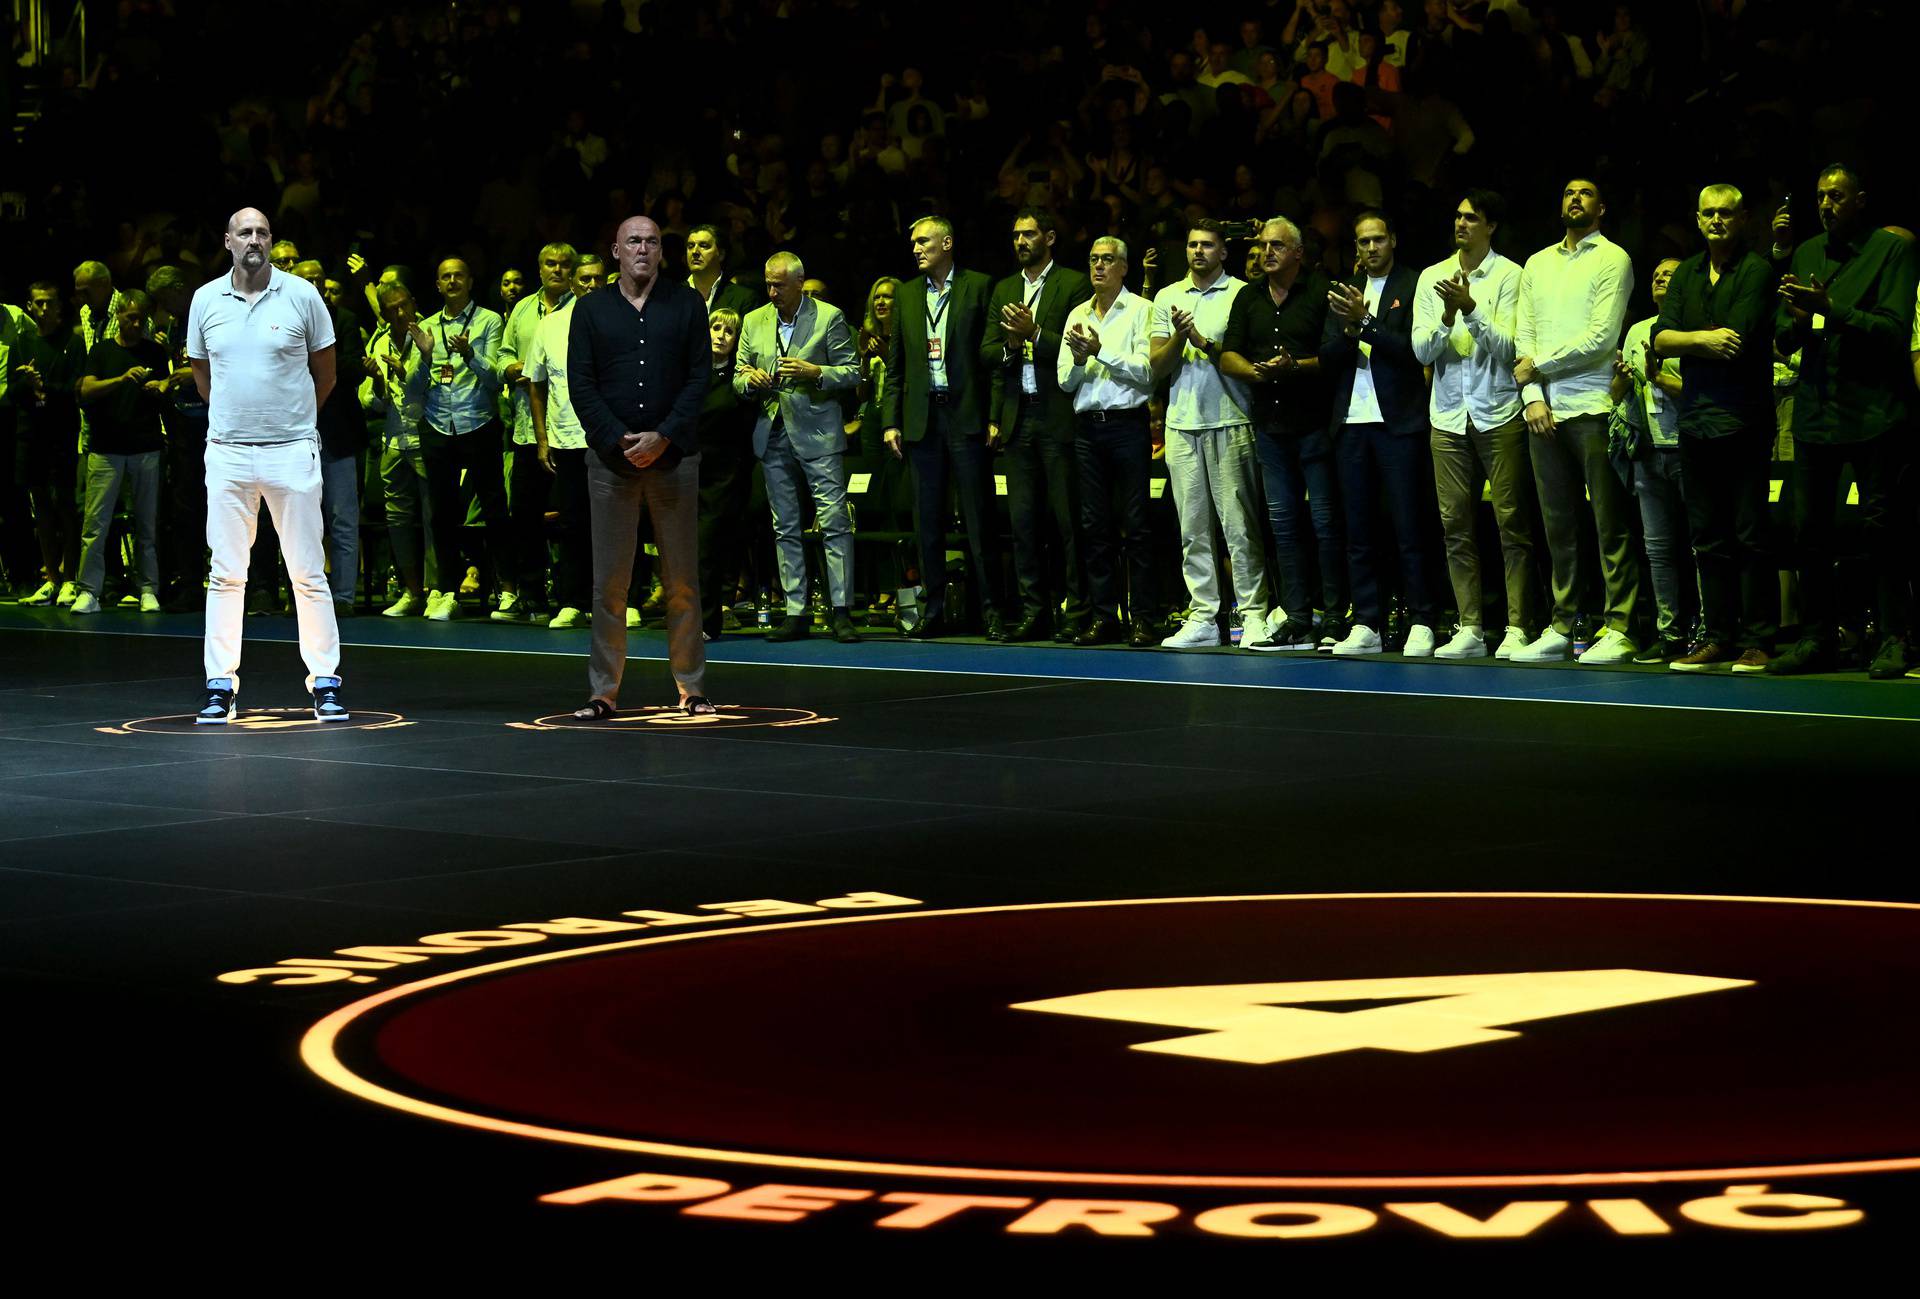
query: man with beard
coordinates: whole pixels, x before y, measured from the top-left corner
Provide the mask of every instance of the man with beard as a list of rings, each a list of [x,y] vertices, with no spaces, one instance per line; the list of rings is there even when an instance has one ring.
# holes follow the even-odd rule
[[[670,666],[686,716],[712,716],[717,712],[704,694],[705,652],[698,587],[697,540],[699,455],[698,422],[710,369],[710,335],[699,295],[683,283],[659,277],[662,254],[660,228],[648,217],[634,216],[621,223],[612,250],[620,271],[616,283],[578,299],[568,312],[568,391],[591,452],[587,460],[592,536],[594,601],[588,702],[573,715],[584,722],[613,717],[626,663],[626,601],[642,512],[651,516],[668,612]]]
[[[1320,355],[1333,389],[1333,419],[1346,520],[1348,566],[1353,598],[1352,623],[1345,637],[1327,648],[1338,657],[1381,653],[1386,611],[1374,546],[1376,501],[1384,495],[1398,552],[1400,585],[1409,623],[1401,653],[1408,657],[1432,657],[1436,603],[1428,579],[1428,549],[1420,481],[1423,468],[1418,436],[1428,429],[1423,370],[1412,349],[1412,320],[1417,280],[1413,272],[1395,261],[1396,236],[1385,214],[1366,210],[1355,219],[1354,234],[1362,271],[1354,283],[1336,282],[1330,290]]]
[[[190,306],[186,348],[196,386],[210,409],[206,467],[210,572],[205,621],[206,696],[195,722],[222,725],[235,716],[248,559],[260,505],[264,499],[275,526],[294,591],[299,641],[317,720],[342,721],[349,717],[341,696],[339,636],[325,570],[318,412],[335,386],[333,326],[317,289],[267,263],[271,236],[267,217],[256,209],[241,209],[229,219],[224,241],[232,257],[233,270],[197,290]]]
[[[1505,660],[1528,641],[1535,584],[1527,436],[1518,389],[1512,378],[1514,328],[1521,268],[1490,247],[1504,214],[1504,200],[1492,191],[1473,190],[1457,205],[1453,223],[1456,254],[1422,271],[1415,294],[1412,342],[1416,359],[1432,368],[1431,449],[1448,565],[1460,620],[1455,635],[1435,652],[1443,660],[1486,656],[1477,526],[1482,481],[1487,484],[1502,548],[1507,628],[1494,656]]]
[[[1772,361],[1769,340],[1776,295],[1772,268],[1745,246],[1746,209],[1740,190],[1720,183],[1700,191],[1697,221],[1707,249],[1682,263],[1670,281],[1653,334],[1654,354],[1680,357],[1679,433],[1685,501],[1700,587],[1704,629],[1698,645],[1669,665],[1674,670],[1693,673],[1729,663],[1734,673],[1764,672],[1777,628],[1778,588],[1774,568],[1762,562],[1767,480],[1776,428],[1772,402]]]
[[[1534,479],[1550,550],[1554,607],[1551,622],[1532,643],[1513,652],[1514,662],[1549,662],[1570,659],[1578,602],[1587,587],[1581,559],[1581,515],[1590,508],[1596,530],[1607,605],[1605,631],[1578,660],[1588,664],[1626,663],[1638,652],[1633,638],[1641,586],[1632,533],[1632,502],[1607,453],[1613,365],[1634,280],[1629,256],[1598,230],[1606,208],[1598,182],[1578,176],[1564,185],[1561,208],[1565,238],[1529,258],[1522,272],[1515,337],[1515,380],[1522,390]]]
[[[1013,225],[1014,253],[1021,270],[996,284],[988,308],[989,325],[982,347],[982,361],[991,374],[992,406],[998,429],[996,444],[1005,454],[1016,575],[1022,607],[1019,621],[1007,630],[1008,642],[1034,641],[1052,633],[1057,641],[1068,642],[1084,628],[1088,617],[1084,574],[1080,564],[1072,399],[1060,389],[1055,370],[1067,314],[1092,294],[1086,275],[1054,262],[1057,220],[1047,209],[1028,207],[1017,213]]]
[[[1840,473],[1849,466],[1859,489],[1859,514],[1883,640],[1868,670],[1873,679],[1898,679],[1913,662],[1909,638],[1913,632],[1912,465],[1911,395],[1903,362],[1915,311],[1916,258],[1911,244],[1867,219],[1868,190],[1855,168],[1833,163],[1817,179],[1817,201],[1824,232],[1799,245],[1780,284],[1775,346],[1782,354],[1802,353],[1792,415],[1795,537],[1800,575],[1803,638],[1767,665],[1766,672],[1780,676],[1833,669],[1842,616],[1835,567]]]

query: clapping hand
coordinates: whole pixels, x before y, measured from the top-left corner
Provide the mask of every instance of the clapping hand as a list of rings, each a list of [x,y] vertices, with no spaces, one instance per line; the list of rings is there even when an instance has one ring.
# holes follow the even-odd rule
[[[447,335],[447,347],[450,352],[470,360],[472,355],[472,347],[467,335],[463,334]]]
[[[1477,305],[1470,292],[1466,278],[1457,272],[1452,276],[1442,278],[1435,284],[1435,291],[1445,305],[1448,324],[1457,313],[1472,314]]]
[[[1023,303],[1008,303],[1002,307],[1000,325],[1009,342],[1030,340],[1038,334],[1038,328],[1031,310]]]
[[[1794,275],[1790,274],[1783,278],[1779,286],[1779,293],[1796,320],[1804,320],[1815,314],[1826,315],[1831,313],[1832,307],[1827,284],[1816,277],[1806,284],[1801,284]]]

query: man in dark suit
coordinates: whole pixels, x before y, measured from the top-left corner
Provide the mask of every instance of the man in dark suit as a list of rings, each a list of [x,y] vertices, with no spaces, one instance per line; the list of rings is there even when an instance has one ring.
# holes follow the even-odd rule
[[[912,253],[923,276],[902,281],[896,295],[895,325],[888,339],[887,382],[882,399],[883,441],[894,456],[908,459],[915,487],[915,519],[927,600],[923,617],[908,635],[924,640],[948,631],[945,584],[947,491],[950,478],[957,491],[971,572],[989,638],[1004,639],[996,548],[993,536],[989,388],[980,353],[989,317],[990,280],[984,273],[954,268],[952,226],[945,217],[926,216],[913,223],[910,234]]]
[[[1389,217],[1374,210],[1358,214],[1353,227],[1362,270],[1351,282],[1337,282],[1330,289],[1320,352],[1333,392],[1332,417],[1346,518],[1349,577],[1353,601],[1352,624],[1345,638],[1328,647],[1334,655],[1353,656],[1381,653],[1385,619],[1374,545],[1376,497],[1384,494],[1398,550],[1401,585],[1410,623],[1402,653],[1409,657],[1432,657],[1435,647],[1433,628],[1437,612],[1429,579],[1429,558],[1420,475],[1424,467],[1427,402],[1424,369],[1412,351],[1411,333],[1417,276],[1394,261],[1396,240]]]
[[[1071,397],[1060,389],[1055,372],[1068,312],[1092,295],[1086,275],[1055,263],[1056,218],[1049,210],[1029,207],[1016,214],[1013,225],[1014,253],[1021,269],[994,286],[981,360],[991,376],[991,410],[997,426],[996,446],[1004,451],[1021,614],[1005,638],[1013,642],[1039,640],[1052,631],[1056,640],[1068,643],[1087,623],[1089,602],[1077,544],[1077,472],[1073,450],[1074,423]],[[1053,625],[1064,595],[1065,608],[1057,627]]]

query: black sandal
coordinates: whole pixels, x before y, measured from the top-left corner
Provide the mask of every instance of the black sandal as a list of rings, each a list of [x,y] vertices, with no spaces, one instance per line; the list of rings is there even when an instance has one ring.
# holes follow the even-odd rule
[[[687,716],[692,717],[717,715],[717,709],[708,698],[702,695],[685,696],[681,701],[681,706]]]
[[[586,705],[573,711],[571,716],[574,720],[585,721],[604,721],[613,718],[618,710],[608,701],[596,697],[589,700]]]

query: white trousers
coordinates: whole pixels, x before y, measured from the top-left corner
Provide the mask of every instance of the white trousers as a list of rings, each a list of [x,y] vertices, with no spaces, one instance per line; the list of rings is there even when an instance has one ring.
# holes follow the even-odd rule
[[[206,678],[239,677],[249,555],[255,538],[259,505],[264,501],[275,526],[293,590],[301,654],[308,671],[307,687],[319,676],[337,676],[340,654],[339,636],[326,571],[320,454],[317,440],[270,446],[243,446],[209,441],[206,448],[207,528],[210,568],[205,618],[204,662]]]
[[[1166,464],[1181,532],[1183,572],[1194,616],[1216,619],[1222,609],[1214,535],[1216,518],[1231,560],[1233,585],[1241,613],[1268,613],[1269,590],[1258,532],[1257,459],[1252,426],[1243,424],[1193,432],[1166,430]]]

